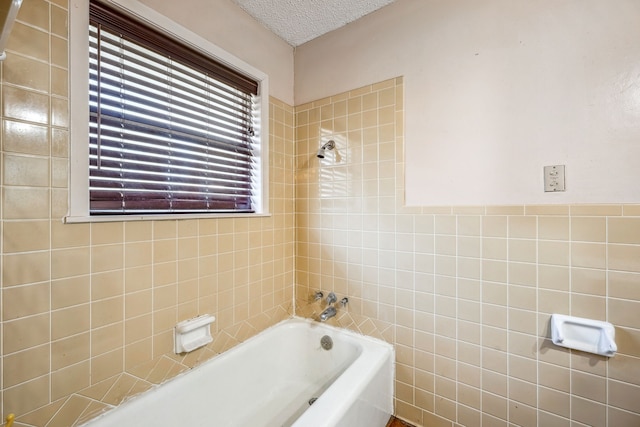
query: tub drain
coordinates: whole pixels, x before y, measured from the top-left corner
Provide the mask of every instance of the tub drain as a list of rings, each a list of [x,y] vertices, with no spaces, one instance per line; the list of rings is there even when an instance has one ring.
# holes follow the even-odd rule
[[[316,397],[311,397],[313,398],[309,399],[308,403],[309,405],[313,405],[318,398]]]
[[[331,350],[333,345],[333,342],[331,338],[327,335],[326,335],[321,338],[321,347],[325,350]]]

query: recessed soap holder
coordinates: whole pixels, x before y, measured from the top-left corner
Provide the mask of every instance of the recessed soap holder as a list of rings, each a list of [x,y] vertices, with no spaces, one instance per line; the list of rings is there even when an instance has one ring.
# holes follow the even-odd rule
[[[617,346],[615,342],[615,328],[611,323],[578,317],[556,314],[552,314],[551,319],[551,334],[553,343],[559,346],[610,357],[614,356],[617,350]]]
[[[201,347],[213,341],[209,325],[215,321],[215,317],[207,314],[200,316],[177,323],[174,329],[174,352],[177,354],[189,352]]]

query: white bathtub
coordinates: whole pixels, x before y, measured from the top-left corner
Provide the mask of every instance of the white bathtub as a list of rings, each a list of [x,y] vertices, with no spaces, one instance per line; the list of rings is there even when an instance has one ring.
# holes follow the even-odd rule
[[[140,427],[193,427],[197,426],[216,427],[384,427],[392,413],[394,351],[392,346],[384,342],[304,319],[293,318],[280,323],[227,352],[89,422],[86,426],[95,427],[135,426]],[[327,351],[322,348],[320,342],[325,334],[333,339],[333,348]],[[308,403],[314,396],[318,398],[312,406]]]

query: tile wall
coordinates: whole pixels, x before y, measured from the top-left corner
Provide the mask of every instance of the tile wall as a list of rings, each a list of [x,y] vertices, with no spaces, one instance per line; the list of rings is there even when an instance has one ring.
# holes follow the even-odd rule
[[[314,318],[324,307],[311,299],[314,291],[321,289],[350,297],[350,303],[330,322],[389,340],[396,347],[396,415],[422,427],[454,426],[635,427],[640,424],[640,205],[485,206],[425,208],[403,208],[403,81],[400,77],[296,107],[296,311]],[[615,325],[619,353],[612,359],[567,350],[551,345],[547,323],[552,312],[610,321]],[[334,138],[338,148],[321,160],[314,156],[321,143]]]
[[[293,313],[294,249],[293,108],[273,98],[270,107],[270,154],[271,216],[263,218],[128,222],[63,225],[61,220],[67,211],[69,133],[67,0],[25,0],[9,41],[8,55],[1,67],[1,236],[1,380],[0,395],[2,420],[11,412],[17,415],[15,426],[72,426],[229,348]],[[173,354],[172,327],[178,321],[205,313],[215,314],[214,343],[183,358]]]

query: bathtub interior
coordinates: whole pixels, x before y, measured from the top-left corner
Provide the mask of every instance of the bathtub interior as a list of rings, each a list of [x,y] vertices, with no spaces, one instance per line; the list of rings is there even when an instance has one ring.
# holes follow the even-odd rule
[[[354,371],[370,351],[361,342],[364,337],[356,337],[344,331],[315,324],[302,319],[292,318],[267,330],[237,347],[170,381],[155,389],[129,401],[90,423],[89,427],[105,427],[117,425],[134,425],[141,427],[180,425],[199,426],[260,426],[264,427],[301,426],[339,426],[338,415],[349,412],[336,407],[350,402],[367,410],[383,406],[388,418],[391,413],[392,397],[392,384],[384,380],[379,386],[389,389],[381,399],[385,404],[362,404],[371,397],[357,383],[368,368],[361,367]],[[320,338],[327,333],[333,338],[334,346],[329,352],[321,348]],[[325,415],[326,405],[330,406],[333,413],[330,418]],[[370,426],[386,424],[351,424],[351,426]],[[330,398],[332,386],[339,396]],[[308,402],[313,397],[319,398],[311,407]],[[361,396],[348,397],[359,392]],[[337,383],[341,388],[335,389]]]
[[[261,354],[261,363],[253,364],[249,370],[252,380],[251,390],[236,390],[251,397],[251,406],[246,406],[236,413],[233,420],[229,419],[225,425],[278,427],[292,425],[310,406],[310,399],[320,397],[323,393],[358,357],[362,352],[362,346],[355,341],[335,340],[333,348],[329,351],[322,349],[320,339],[328,332],[323,328],[310,329],[308,324],[304,326],[292,322],[275,329],[273,334],[265,334],[265,343],[260,345],[266,351]]]

